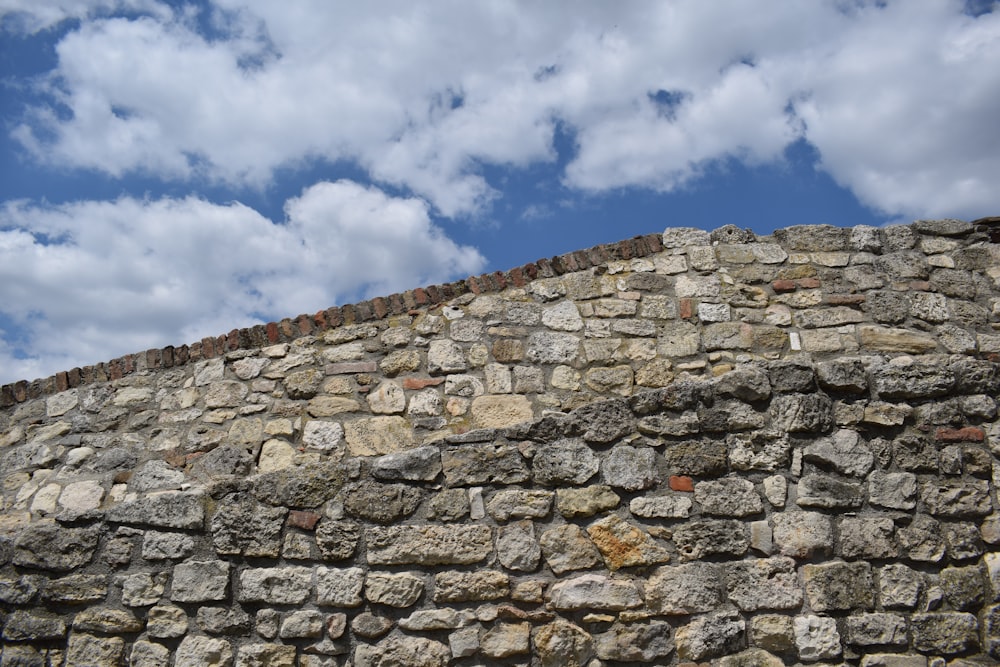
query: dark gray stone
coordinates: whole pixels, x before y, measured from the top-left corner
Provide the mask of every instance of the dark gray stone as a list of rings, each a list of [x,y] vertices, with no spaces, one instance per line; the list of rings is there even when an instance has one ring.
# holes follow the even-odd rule
[[[323,519],[316,530],[316,541],[324,560],[341,560],[351,557],[355,552],[360,536],[360,528],[358,524],[350,521],[339,521],[328,519]]]
[[[930,273],[930,266],[925,255],[919,251],[911,250],[904,250],[889,253],[876,258],[875,264],[876,268],[889,275],[892,280],[922,280],[928,278]]]
[[[851,249],[850,240],[850,229],[828,225],[799,225],[777,230],[772,234],[776,240],[787,250],[818,252],[827,252],[847,250]]]
[[[803,565],[802,570],[806,593],[812,610],[818,612],[848,610],[870,610],[874,608],[874,583],[870,564],[863,562],[839,562],[835,561],[818,565]]]
[[[818,433],[829,431],[833,424],[833,405],[831,399],[823,394],[786,394],[775,397],[771,402],[770,411],[774,426],[789,433],[799,432]]]
[[[436,446],[425,446],[383,456],[375,459],[372,465],[372,474],[375,478],[386,480],[433,481],[442,470],[440,449]]]
[[[943,558],[946,552],[946,544],[943,538],[940,524],[929,516],[918,514],[908,526],[901,527],[897,531],[897,538],[901,548],[908,559],[923,562],[938,562]]]
[[[956,382],[954,374],[950,369],[928,364],[914,364],[907,366],[899,366],[887,364],[879,367],[873,374],[873,387],[881,398],[898,399],[922,399],[944,396],[951,392]]]
[[[669,444],[664,454],[669,474],[700,476],[717,476],[725,473],[728,467],[726,443],[716,440],[701,440],[699,441],[685,441]]]
[[[517,448],[512,445],[487,443],[489,444],[468,444],[443,449],[441,455],[445,479],[449,485],[458,486],[494,483],[507,484],[516,484],[526,481],[530,475],[523,458]]]
[[[249,632],[251,627],[251,620],[249,615],[240,608],[216,607],[200,607],[197,612],[196,622],[201,629],[210,634],[237,635],[243,635]]]
[[[776,557],[731,563],[725,566],[726,583],[729,599],[744,611],[795,609],[801,605],[804,593],[799,585],[794,561],[788,557]]]
[[[204,497],[196,493],[171,492],[159,494],[122,503],[109,509],[105,516],[110,522],[170,528],[185,529],[202,529],[204,524]]]
[[[589,446],[580,440],[566,439],[554,443],[540,445],[532,461],[532,466],[534,481],[539,484],[551,486],[566,484],[579,485],[584,483],[597,473],[600,465],[599,459]]]
[[[345,485],[342,494],[344,509],[349,515],[369,521],[385,524],[394,523],[412,514],[417,508],[422,498],[422,492],[417,488],[401,484],[383,484],[367,481],[362,481]]]
[[[584,441],[596,443],[609,443],[627,435],[634,431],[634,418],[627,402],[623,398],[592,403],[577,409],[571,413],[572,418],[578,423]]]
[[[844,509],[861,507],[867,495],[862,484],[846,481],[830,475],[810,474],[802,477],[797,486],[797,505],[804,507],[816,507],[830,509]]]
[[[710,555],[721,554],[738,556],[745,553],[749,545],[745,534],[743,522],[736,520],[693,519],[675,528],[673,539],[682,560],[697,560]]]
[[[253,495],[262,502],[276,506],[305,509],[315,508],[334,497],[340,492],[344,479],[344,471],[340,465],[333,463],[314,463],[275,471],[258,475],[250,479],[250,488]]]
[[[979,645],[977,618],[972,614],[957,612],[949,613],[930,613],[914,614],[911,619],[911,627],[914,648],[922,652],[951,655],[977,649]]]
[[[929,479],[920,484],[920,499],[930,515],[952,518],[964,518],[988,516],[992,511],[992,504],[989,492],[989,483],[985,480],[965,480]]]
[[[864,364],[858,359],[842,359],[817,363],[816,371],[820,386],[827,391],[850,393],[862,393],[868,391],[868,382]]]
[[[703,616],[678,629],[675,638],[678,657],[683,660],[698,661],[739,651],[745,645],[745,621],[736,614],[723,613]]]
[[[815,390],[816,380],[816,371],[812,364],[794,360],[771,361],[767,368],[772,389],[777,392],[809,392]]]
[[[213,478],[229,476],[246,476],[250,471],[253,461],[251,454],[243,448],[229,445],[222,445],[198,457],[191,466],[191,474],[195,476]]]
[[[965,567],[951,567],[943,569],[939,576],[940,585],[944,592],[945,598],[952,608],[959,611],[976,611],[981,607],[984,601],[984,589],[986,588],[983,573],[978,566],[969,566]]]
[[[19,534],[14,543],[13,563],[17,566],[63,572],[70,571],[86,564],[91,560],[97,547],[101,527],[73,528],[61,526],[53,522],[40,522],[27,527]]]
[[[594,636],[595,651],[599,659],[628,662],[652,662],[668,658],[674,650],[673,629],[671,625],[661,622],[639,624],[617,625],[608,631]]]
[[[278,557],[281,549],[281,532],[288,510],[280,507],[272,507],[258,502],[247,493],[236,493],[223,498],[219,503],[211,523],[214,548],[219,555],[239,555],[251,557]]]
[[[865,307],[868,313],[876,322],[892,324],[903,322],[909,315],[911,306],[909,297],[905,293],[888,290],[871,290],[865,296]]]
[[[3,639],[10,641],[39,641],[61,639],[66,636],[67,628],[65,622],[59,616],[46,612],[42,612],[18,610],[8,616],[3,631]]]
[[[767,373],[758,368],[751,366],[742,366],[720,376],[714,383],[714,390],[717,395],[734,397],[743,401],[754,402],[768,399],[771,395],[772,385]]]

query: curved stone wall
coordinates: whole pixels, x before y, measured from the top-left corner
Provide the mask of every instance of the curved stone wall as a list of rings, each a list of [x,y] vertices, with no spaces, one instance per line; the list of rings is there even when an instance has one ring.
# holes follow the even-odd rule
[[[292,666],[719,664],[728,667],[806,663],[904,667],[991,664],[1000,659],[1000,536],[994,469],[1000,449],[1000,247],[974,225],[945,219],[884,228],[793,227],[761,239],[731,225],[712,232],[678,229],[479,277],[140,355],[3,388],[0,435],[3,511],[0,515],[1,665]]]

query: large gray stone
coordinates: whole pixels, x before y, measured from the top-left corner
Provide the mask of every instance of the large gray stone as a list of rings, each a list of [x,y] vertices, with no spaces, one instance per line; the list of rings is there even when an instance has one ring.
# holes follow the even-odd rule
[[[620,445],[613,448],[606,456],[601,465],[602,479],[610,486],[624,489],[628,491],[636,491],[650,488],[658,482],[660,476],[657,467],[658,457],[653,449],[646,447],[640,448],[624,445]]]
[[[722,613],[718,614],[701,616],[678,629],[675,636],[678,657],[683,660],[699,661],[735,652],[743,647],[745,640],[745,621],[736,614]]]
[[[409,607],[416,603],[425,590],[424,577],[410,573],[396,573],[374,572],[368,574],[365,583],[365,596],[370,602],[400,608]]]
[[[752,482],[743,478],[729,477],[724,479],[703,481],[696,484],[694,490],[695,500],[701,507],[702,512],[712,515],[735,517],[743,517],[763,512],[763,503]]]
[[[190,561],[178,564],[174,569],[171,590],[171,600],[178,602],[195,602],[218,601],[228,599],[230,566],[228,562],[217,560],[211,561]]]
[[[376,644],[359,644],[354,655],[354,667],[389,667],[409,665],[419,665],[423,667],[446,667],[452,657],[448,646],[436,641],[420,637],[399,636],[393,635]]]
[[[369,527],[366,532],[367,560],[370,565],[421,565],[472,564],[485,560],[492,550],[492,531],[488,525],[458,525],[448,526],[426,525],[405,525],[403,526]]]
[[[776,557],[726,564],[725,569],[728,597],[743,611],[757,611],[763,609],[794,609],[801,605],[804,593],[799,585],[794,561],[790,557]]]
[[[539,544],[542,555],[548,565],[556,575],[575,570],[589,569],[601,562],[601,554],[583,529],[573,524],[565,524],[553,527],[543,532],[539,540]]]
[[[721,604],[724,598],[724,582],[719,566],[711,563],[692,563],[676,566],[661,566],[654,571],[645,586],[647,604],[654,613],[673,615],[686,615],[711,611]]]
[[[31,525],[23,530],[14,541],[13,563],[17,566],[62,572],[71,571],[90,562],[97,547],[101,527],[73,528],[61,526],[51,521],[43,521]]]
[[[368,521],[384,524],[395,523],[412,514],[418,506],[422,498],[420,489],[404,484],[384,484],[367,480],[345,485],[342,492],[343,507],[349,515]]]
[[[269,604],[302,604],[310,597],[312,589],[312,570],[307,567],[248,568],[240,572],[239,577],[240,584],[238,596],[239,602],[261,602]]]
[[[804,565],[802,569],[806,592],[811,608],[816,612],[849,610],[871,610],[874,606],[874,584],[870,565],[865,562],[850,562],[835,561],[816,565],[810,564]]]
[[[870,471],[874,463],[874,456],[867,444],[862,440],[856,431],[845,429],[840,429],[831,436],[817,439],[808,445],[803,451],[803,460],[815,462],[821,465],[831,467],[838,472],[855,477],[863,477]]]
[[[661,622],[614,625],[611,630],[594,636],[595,651],[599,659],[628,662],[654,662],[667,659],[674,652],[673,629],[670,624]]]
[[[866,497],[865,489],[861,484],[843,480],[831,475],[811,474],[802,477],[797,486],[797,505],[804,507],[815,507],[827,509],[845,509],[861,507]]]
[[[448,447],[442,450],[441,457],[444,475],[448,484],[452,486],[472,485],[493,483],[508,484],[516,484],[526,481],[530,474],[523,458],[517,448],[512,445],[485,443],[477,443]]]
[[[386,480],[431,481],[442,471],[441,456],[439,448],[435,446],[426,446],[383,456],[374,460],[372,466],[372,475],[377,478]]]
[[[541,557],[540,547],[534,531],[534,524],[528,519],[499,527],[496,543],[497,558],[501,565],[507,569],[530,572],[536,569]]]
[[[773,539],[781,554],[801,559],[808,559],[831,554],[834,539],[832,518],[826,515],[814,512],[787,512],[772,516],[773,525]]]
[[[745,532],[743,522],[736,520],[693,519],[676,527],[673,536],[673,540],[677,547],[681,560],[699,560],[707,556],[717,554],[735,556],[739,556],[745,553],[749,545]]]
[[[240,555],[250,557],[278,557],[281,547],[281,532],[288,510],[282,507],[272,507],[258,502],[247,493],[236,493],[225,497],[219,502],[211,523],[213,544],[217,553],[221,555]]]
[[[911,618],[911,627],[914,648],[922,652],[951,655],[979,648],[978,623],[975,615],[969,613],[953,612],[942,612],[940,613],[924,613],[914,614]]]
[[[593,640],[589,634],[577,626],[560,619],[541,627],[534,631],[532,639],[538,655],[540,667],[586,667],[589,663],[594,651]]]
[[[614,578],[596,574],[588,574],[573,578],[560,580],[550,588],[549,594],[551,605],[557,610],[596,610],[617,611],[638,607],[643,603],[639,589],[631,580]]]
[[[579,485],[584,483],[598,472],[600,465],[599,459],[589,446],[577,439],[565,439],[554,443],[539,445],[532,462],[533,477],[536,483],[549,486],[570,485]]]
[[[199,493],[169,492],[125,502],[109,509],[105,516],[110,522],[169,528],[186,529],[203,529],[205,515],[203,496]]]

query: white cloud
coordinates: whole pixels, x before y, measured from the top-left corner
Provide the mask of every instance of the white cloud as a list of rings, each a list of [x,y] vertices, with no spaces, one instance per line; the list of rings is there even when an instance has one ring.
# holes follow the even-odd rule
[[[733,157],[751,162],[778,160],[788,143],[802,137],[818,147],[822,167],[875,209],[914,215],[974,215],[997,210],[1000,197],[993,185],[1000,170],[996,117],[1000,107],[1000,15],[966,16],[957,0],[787,3],[783,0],[649,3],[412,2],[332,3],[321,0],[279,3],[268,0],[217,0],[215,19],[220,35],[201,36],[188,10],[165,20],[163,5],[147,19],[90,19],[59,41],[59,67],[49,82],[55,100],[72,110],[71,118],[41,107],[15,134],[41,159],[119,174],[140,170],[166,178],[209,177],[236,184],[265,185],[274,169],[315,157],[353,160],[378,181],[407,188],[449,217],[477,214],[499,196],[498,185],[484,179],[482,165],[521,166],[555,160],[554,129],[559,122],[576,132],[577,150],[563,177],[569,186],[593,192],[632,185],[668,191],[697,177],[706,165]],[[659,90],[683,96],[669,114],[650,100]]]
[[[217,205],[195,198],[144,201],[126,197],[112,202],[83,201],[54,207],[10,202],[0,210],[0,313],[16,325],[28,344],[17,344],[12,326],[0,334],[0,382],[46,374],[153,347],[182,344],[269,319],[314,312],[338,303],[463,277],[481,271],[485,260],[475,249],[455,243],[431,223],[425,202],[395,197],[348,181],[318,183],[286,203],[287,220],[278,225],[242,204]],[[32,351],[29,359],[14,358],[26,349]]]

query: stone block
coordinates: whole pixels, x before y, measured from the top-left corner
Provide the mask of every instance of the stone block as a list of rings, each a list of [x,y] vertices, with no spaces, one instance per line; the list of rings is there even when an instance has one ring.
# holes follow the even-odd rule
[[[663,566],[655,569],[645,585],[646,603],[655,614],[684,615],[701,613],[711,611],[721,604],[725,595],[723,578],[719,565],[711,563],[692,563],[676,566]]]
[[[366,532],[368,549],[367,560],[370,565],[424,565],[472,564],[485,560],[492,550],[492,531],[488,525],[460,525],[448,526],[426,525],[403,525],[401,526],[369,527]]]
[[[874,606],[874,585],[870,564],[863,562],[854,562],[850,563],[834,561],[817,565],[807,564],[802,567],[803,578],[809,603],[812,609],[818,612],[848,610],[871,610]]]

